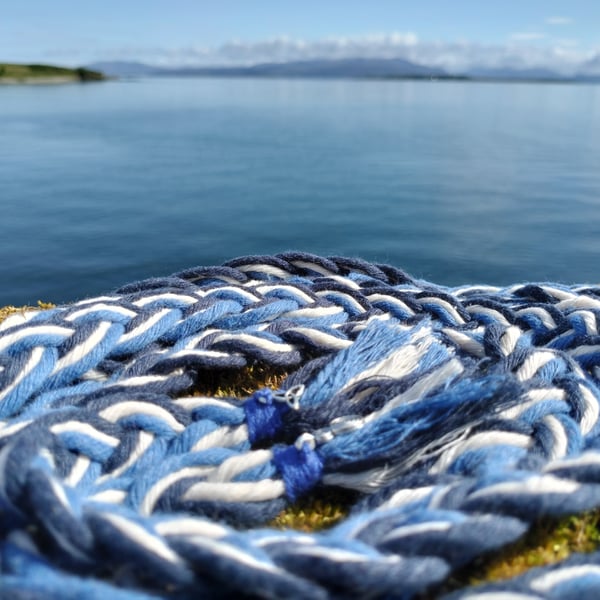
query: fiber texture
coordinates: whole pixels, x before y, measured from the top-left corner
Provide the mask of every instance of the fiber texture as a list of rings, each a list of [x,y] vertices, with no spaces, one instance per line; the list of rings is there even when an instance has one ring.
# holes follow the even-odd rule
[[[600,376],[600,287],[531,283],[503,288],[478,285],[448,288],[413,279],[396,268],[348,259],[291,253],[240,258],[219,267],[195,268],[170,277],[136,282],[108,295],[49,310],[13,315],[0,324],[0,597],[20,599],[277,598],[406,598],[435,593],[450,574],[484,554],[519,538],[536,518],[574,513],[600,506],[599,380]],[[571,556],[566,562],[511,581],[459,591],[457,596],[492,599],[594,597],[600,594],[600,555]],[[285,507],[312,491],[335,488],[356,489],[359,498],[348,517],[329,531],[310,534],[265,527]],[[245,398],[203,397],[192,392],[208,375],[258,364],[287,369],[290,374],[278,390],[262,389]]]

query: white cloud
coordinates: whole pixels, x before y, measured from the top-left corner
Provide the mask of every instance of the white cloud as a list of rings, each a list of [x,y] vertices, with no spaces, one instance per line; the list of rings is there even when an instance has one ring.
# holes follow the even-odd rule
[[[418,43],[418,38],[413,32],[402,33],[396,32],[388,34],[374,34],[354,38],[348,37],[325,38],[321,40],[307,41],[283,36],[255,42],[246,42],[242,40],[233,40],[215,48],[184,48],[164,56],[162,62],[167,64],[171,63],[224,65],[235,64],[255,64],[263,62],[281,62],[313,59],[326,57],[332,59],[338,59],[350,57],[396,57]]]
[[[560,16],[552,16],[545,19],[545,23],[548,25],[557,26],[567,25],[572,23],[572,19],[568,17]]]
[[[126,48],[115,48],[97,51],[90,62],[97,60],[134,60],[162,66],[222,66],[249,65],[267,62],[280,62],[319,59],[368,58],[400,58],[417,63],[441,68],[450,73],[463,73],[476,68],[548,68],[567,75],[577,72],[587,65],[597,66],[593,59],[600,54],[600,48],[585,49],[563,42],[552,43],[552,38],[547,38],[544,44],[535,44],[539,37],[512,37],[507,44],[487,44],[465,41],[422,41],[412,32],[396,32],[387,34],[376,34],[354,37],[333,37],[317,40],[303,40],[284,36],[260,41],[234,40],[220,46],[212,47],[198,45],[178,48],[147,48],[131,46]]]
[[[559,38],[561,39],[556,39],[556,42],[557,46],[561,47],[565,47],[574,48],[578,46],[579,46],[579,41],[574,39],[568,38]]]
[[[542,39],[546,37],[545,34],[538,32],[516,32],[511,34],[510,34],[509,38],[514,41],[534,41]]]

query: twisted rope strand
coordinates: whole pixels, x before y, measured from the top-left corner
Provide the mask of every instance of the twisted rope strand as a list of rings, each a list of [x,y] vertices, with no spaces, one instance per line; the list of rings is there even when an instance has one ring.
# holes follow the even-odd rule
[[[46,311],[12,315],[0,325],[0,592],[12,598],[95,598],[114,593],[117,598],[226,597],[242,593],[264,598],[407,598],[427,590],[476,557],[517,539],[538,516],[570,514],[599,506],[600,287],[550,284],[444,287],[413,279],[397,268],[351,259],[287,253],[275,256],[239,258],[222,266],[191,269],[170,277],[133,283],[109,295]],[[312,534],[263,528],[284,507],[313,489],[343,486],[361,493],[348,519],[326,532]],[[261,389],[244,399],[189,395],[212,370],[238,370],[258,364],[292,371],[279,390]],[[539,598],[575,588],[597,590],[596,555],[589,555],[574,567],[489,588]]]

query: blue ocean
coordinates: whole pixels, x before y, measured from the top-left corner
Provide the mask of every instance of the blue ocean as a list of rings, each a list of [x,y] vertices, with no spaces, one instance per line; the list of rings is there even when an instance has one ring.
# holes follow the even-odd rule
[[[346,255],[399,266],[414,276],[449,285],[473,282],[505,284],[528,280],[550,280],[568,283],[600,281],[600,86],[586,85],[428,81],[304,80],[191,78],[152,78],[79,85],[0,86],[0,306],[44,301],[65,302],[105,292],[132,280],[169,274],[188,267],[217,264],[240,255],[302,250],[327,255]]]

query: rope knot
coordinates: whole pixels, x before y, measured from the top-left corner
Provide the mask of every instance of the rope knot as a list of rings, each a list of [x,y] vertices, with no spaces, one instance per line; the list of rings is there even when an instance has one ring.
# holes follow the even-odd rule
[[[309,434],[303,434],[298,439],[295,444],[276,451],[273,460],[276,468],[281,474],[285,484],[286,494],[293,503],[301,496],[309,491],[320,481],[323,470],[323,460],[316,450],[313,436]]]
[[[243,405],[246,416],[249,440],[253,444],[268,439],[272,439],[280,430],[283,425],[282,417],[290,410],[298,410],[300,406],[300,399],[305,389],[304,385],[296,385],[286,390],[274,391],[268,388],[257,390]]]

